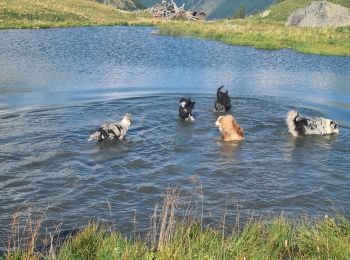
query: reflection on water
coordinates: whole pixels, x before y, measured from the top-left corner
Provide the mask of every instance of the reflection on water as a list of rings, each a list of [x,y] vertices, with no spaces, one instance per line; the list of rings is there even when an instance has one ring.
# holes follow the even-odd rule
[[[330,135],[328,136],[308,136],[301,138],[297,138],[292,136],[291,135],[289,139],[290,153],[288,153],[286,158],[291,162],[307,162],[310,156],[317,156],[321,157],[323,155],[319,155],[320,152],[326,152],[331,154],[338,140],[339,136],[337,135]],[[347,130],[344,131],[347,132]],[[307,151],[307,153],[304,152]]]
[[[42,30],[5,30],[0,32],[0,210],[0,239],[7,239],[8,225],[14,212],[27,206],[47,207],[47,226],[64,222],[67,227],[84,224],[91,218],[109,219],[113,217],[126,230],[130,230],[135,209],[140,227],[148,225],[148,218],[156,203],[160,202],[166,187],[177,187],[185,193],[193,189],[192,176],[197,176],[203,186],[205,218],[222,217],[229,193],[243,201],[244,209],[261,212],[279,212],[283,210],[295,214],[306,212],[317,215],[333,212],[333,206],[349,215],[350,121],[350,58],[302,55],[286,50],[271,52],[244,47],[228,46],[216,42],[149,35],[150,28],[97,27]],[[287,131],[285,117],[289,109],[298,109],[302,115],[329,117],[339,122],[341,131],[338,136],[310,136],[303,138],[294,138]],[[218,115],[213,112],[216,89],[219,85],[226,85],[232,97],[232,112],[245,131],[246,139],[241,142],[223,142],[214,124]],[[120,119],[127,111],[133,115],[133,123],[124,142],[87,143],[88,136],[103,122]],[[178,120],[178,101],[181,96],[190,96],[196,103],[194,124]]]
[[[244,141],[239,141],[227,142],[221,141],[223,140],[218,139],[217,144],[220,148],[219,151],[220,155],[224,161],[222,161],[226,164],[234,163],[237,162],[237,154],[242,147]],[[218,133],[218,138],[219,138],[219,131]]]

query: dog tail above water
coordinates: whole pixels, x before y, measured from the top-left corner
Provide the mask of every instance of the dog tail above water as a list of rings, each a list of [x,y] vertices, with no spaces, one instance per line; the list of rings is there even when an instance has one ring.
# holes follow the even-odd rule
[[[295,123],[298,116],[298,112],[294,110],[290,110],[287,115],[286,121],[288,128],[289,131],[292,135],[297,136],[298,134],[296,130],[295,131],[296,126]]]
[[[217,90],[217,100],[219,100],[221,96],[221,89],[225,87],[224,86],[220,86]]]

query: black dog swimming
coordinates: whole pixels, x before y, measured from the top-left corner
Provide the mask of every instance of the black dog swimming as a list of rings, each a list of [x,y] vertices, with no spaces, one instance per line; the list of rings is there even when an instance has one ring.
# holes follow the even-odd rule
[[[222,86],[218,88],[217,93],[217,99],[215,103],[215,108],[216,112],[225,112],[230,109],[231,105],[231,101],[229,96],[228,94],[228,90],[225,91],[227,92],[222,92],[221,89],[225,86]]]
[[[179,110],[179,114],[180,118],[181,118],[185,120],[189,120],[194,121],[194,119],[192,115],[192,111],[196,102],[192,102],[190,98],[187,98],[189,99],[182,97],[179,102],[180,104]]]

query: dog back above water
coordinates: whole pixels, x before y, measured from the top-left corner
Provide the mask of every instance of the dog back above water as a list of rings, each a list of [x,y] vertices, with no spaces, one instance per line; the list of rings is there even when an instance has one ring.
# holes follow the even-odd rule
[[[125,136],[132,122],[132,118],[130,114],[126,114],[120,122],[110,123],[106,123],[100,126],[98,130],[92,134],[90,136],[88,140],[89,141],[95,141],[112,140],[117,139],[122,140]]]
[[[286,122],[288,126],[288,130],[294,137],[309,135],[318,135],[339,134],[339,128],[337,122],[332,120],[321,117],[314,117],[310,118],[306,117],[300,117],[297,111],[290,110],[287,115]]]

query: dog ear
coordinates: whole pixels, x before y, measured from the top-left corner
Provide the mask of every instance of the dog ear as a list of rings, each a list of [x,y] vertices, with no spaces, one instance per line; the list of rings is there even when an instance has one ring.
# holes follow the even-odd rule
[[[242,135],[240,136],[244,136],[244,132],[243,129],[239,126],[237,126],[237,134]]]

